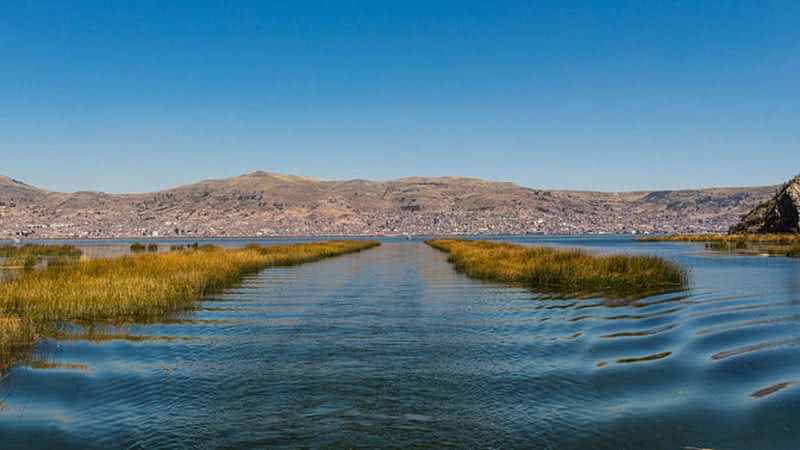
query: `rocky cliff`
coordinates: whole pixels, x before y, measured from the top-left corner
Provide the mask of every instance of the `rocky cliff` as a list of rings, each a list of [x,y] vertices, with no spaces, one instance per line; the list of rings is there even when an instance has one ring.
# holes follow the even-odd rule
[[[730,233],[800,233],[800,225],[798,221],[800,206],[800,176],[796,176],[780,188],[774,196],[765,202],[760,204],[742,218],[740,222],[731,228]]]

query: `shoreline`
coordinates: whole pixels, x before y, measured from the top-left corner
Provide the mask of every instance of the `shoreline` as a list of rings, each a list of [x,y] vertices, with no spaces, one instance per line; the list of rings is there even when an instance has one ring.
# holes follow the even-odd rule
[[[291,235],[269,236],[215,236],[193,237],[120,237],[98,238],[84,238],[76,237],[19,239],[17,243],[14,238],[0,238],[0,244],[17,244],[21,245],[39,242],[110,242],[114,241],[125,242],[177,242],[255,240],[284,240],[307,239],[406,239],[421,240],[435,238],[463,237],[488,238],[509,237],[518,238],[522,237],[537,238],[576,237],[642,237],[671,236],[666,234],[616,233],[598,233],[563,233],[541,234],[515,234],[511,233],[493,234],[430,234],[408,235],[386,235],[380,234],[358,235]],[[696,236],[703,236],[706,234],[699,234]]]

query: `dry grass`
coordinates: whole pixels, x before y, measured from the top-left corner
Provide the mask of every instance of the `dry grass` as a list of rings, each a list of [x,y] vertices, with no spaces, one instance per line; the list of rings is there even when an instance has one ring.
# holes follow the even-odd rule
[[[29,256],[61,256],[78,257],[82,254],[81,250],[73,245],[41,244],[26,244],[24,245],[6,245],[0,246],[0,257],[17,258],[23,258]]]
[[[148,252],[157,252],[159,248],[158,244],[155,243],[143,244],[139,242],[136,242],[132,244],[131,243],[130,248],[131,252],[135,253],[139,253],[147,251]]]
[[[766,256],[800,257],[800,244],[796,243],[779,244],[770,243],[741,241],[714,241],[705,243],[706,250],[740,253],[738,254]]]
[[[715,235],[678,235],[641,237],[634,240],[641,242],[715,242],[738,243],[765,244],[785,244],[800,243],[800,234],[717,234]]]
[[[220,248],[208,248],[196,251],[184,251],[161,254],[145,254],[112,259],[104,258],[91,260],[59,270],[48,270],[27,273],[0,285],[0,313],[38,320],[85,320],[148,317],[157,316],[180,309],[186,302],[237,282],[243,275],[271,266],[282,266],[314,261],[327,257],[363,250],[377,244],[365,241],[334,241],[330,242],[266,247],[253,246],[236,250],[224,250]]]
[[[705,243],[705,248],[709,250],[734,252],[744,254],[795,257],[800,257],[800,234],[720,234],[716,235],[680,235],[644,237],[635,240],[641,242],[692,242]]]
[[[118,321],[153,318],[185,309],[193,302],[204,295],[236,283],[245,275],[268,267],[298,264],[358,251],[380,245],[372,241],[331,241],[325,242],[265,247],[253,246],[235,250],[225,250],[215,247],[203,247],[199,249],[158,254],[151,253],[110,259],[94,259],[63,268],[26,272],[0,286],[0,337],[0,348],[9,348],[28,327],[21,324],[31,323],[43,327],[56,322],[105,320]]]
[[[688,271],[684,267],[655,256],[622,255],[598,256],[579,249],[560,249],[545,247],[530,247],[485,241],[473,241],[456,239],[428,240],[427,245],[450,254],[448,261],[454,264],[455,268],[469,276],[481,279],[522,284],[547,291],[585,291],[602,292],[608,290],[667,289],[684,287],[688,281]]]
[[[28,347],[31,346],[35,338],[34,332],[30,322],[16,317],[11,317],[0,315],[0,370],[6,369],[15,358]]]
[[[0,266],[5,269],[16,269],[33,270],[41,261],[46,261],[49,266],[64,266],[77,262],[82,254],[81,250],[72,245],[44,244],[28,244],[24,245],[8,245],[0,246]]]

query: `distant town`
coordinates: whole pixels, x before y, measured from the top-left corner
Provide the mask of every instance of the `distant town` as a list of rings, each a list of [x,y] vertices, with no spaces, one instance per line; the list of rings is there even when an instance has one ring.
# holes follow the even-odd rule
[[[328,181],[262,172],[256,172],[232,178],[205,181],[164,191],[146,194],[109,194],[93,192],[61,193],[43,190],[7,177],[0,177],[0,239],[214,238],[222,237],[462,235],[716,233],[726,231],[755,206],[773,194],[776,187],[767,187],[614,193],[579,191],[550,191],[526,188],[514,184],[459,177],[402,179],[387,181],[350,180],[346,181]]]
[[[222,216],[217,211],[199,211],[191,213],[133,220],[123,215],[112,217],[105,213],[87,214],[76,214],[71,221],[55,222],[31,220],[30,214],[16,215],[11,206],[0,206],[0,215],[3,225],[2,238],[61,239],[160,238],[264,237],[297,236],[375,236],[460,234],[464,235],[497,234],[641,234],[668,233],[707,233],[724,232],[739,219],[735,215],[696,220],[681,213],[627,214],[621,211],[587,214],[570,212],[550,213],[527,211],[500,215],[493,212],[454,211],[437,213],[409,212],[382,215],[378,214],[334,219],[326,217],[288,217],[260,218],[253,214],[231,212]]]

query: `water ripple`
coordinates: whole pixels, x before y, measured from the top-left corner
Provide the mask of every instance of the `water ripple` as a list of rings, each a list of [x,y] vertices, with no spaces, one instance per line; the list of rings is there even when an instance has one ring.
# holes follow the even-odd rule
[[[746,345],[741,347],[716,353],[710,356],[712,360],[719,360],[739,356],[750,353],[779,347],[800,345],[800,338],[795,338],[793,339],[783,339]]]
[[[517,448],[794,448],[800,437],[800,388],[800,338],[795,328],[800,318],[800,265],[794,260],[772,259],[767,267],[757,259],[707,258],[670,245],[665,255],[691,267],[696,283],[691,290],[617,298],[532,292],[527,288],[474,281],[454,271],[443,255],[419,243],[387,243],[379,249],[313,264],[268,270],[246,278],[240,285],[203,300],[188,314],[124,327],[95,327],[89,334],[61,335],[41,342],[38,357],[0,376],[0,433],[11,448],[65,447],[70,448],[320,447],[339,448],[478,447]],[[588,238],[592,250],[641,251],[626,239]],[[576,238],[563,238],[565,245],[575,245]]]

